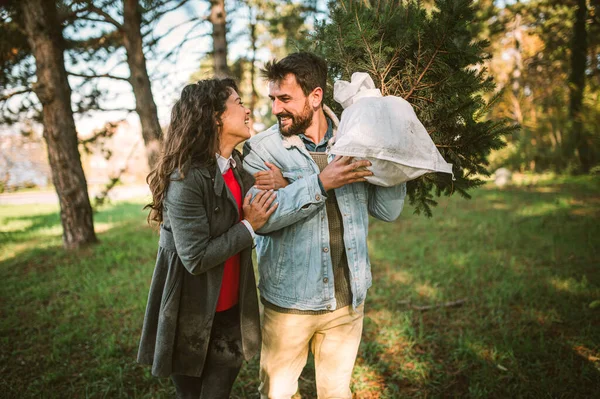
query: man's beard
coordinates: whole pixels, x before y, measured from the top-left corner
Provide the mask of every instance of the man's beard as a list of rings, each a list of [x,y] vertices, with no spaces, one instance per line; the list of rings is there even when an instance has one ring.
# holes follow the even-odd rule
[[[276,115],[279,123],[279,131],[283,136],[288,137],[300,134],[305,133],[306,129],[312,124],[312,120],[314,112],[310,106],[308,100],[306,100],[304,108],[300,114],[295,115],[288,113],[283,113]],[[291,120],[291,125],[285,128],[282,127],[281,122],[281,117],[289,117]]]

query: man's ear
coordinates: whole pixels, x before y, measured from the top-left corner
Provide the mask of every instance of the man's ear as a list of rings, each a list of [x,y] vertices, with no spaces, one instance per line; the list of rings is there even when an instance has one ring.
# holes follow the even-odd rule
[[[309,97],[311,106],[314,108],[318,108],[320,107],[323,100],[323,91],[321,87],[317,87],[310,93]]]

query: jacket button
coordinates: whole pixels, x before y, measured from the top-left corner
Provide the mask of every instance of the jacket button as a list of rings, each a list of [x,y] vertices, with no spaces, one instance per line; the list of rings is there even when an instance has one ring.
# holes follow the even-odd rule
[[[328,305],[326,306],[327,310],[331,310],[332,305],[331,307],[331,305]]]
[[[329,248],[325,247],[324,249],[323,247],[323,251],[326,253],[329,252]]]
[[[326,283],[328,283],[329,280],[326,276],[324,279],[323,277],[323,282]]]
[[[214,208],[216,209],[213,211],[218,212],[220,211],[220,209],[218,206]]]
[[[317,194],[315,197],[316,200],[319,201],[321,200],[321,196]]]

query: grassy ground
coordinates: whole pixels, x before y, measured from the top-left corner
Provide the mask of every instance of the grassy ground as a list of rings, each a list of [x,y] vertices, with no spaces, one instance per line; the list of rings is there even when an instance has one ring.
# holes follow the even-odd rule
[[[470,202],[457,198],[442,200],[432,219],[413,215],[409,206],[396,223],[371,222],[370,243],[374,283],[367,300],[364,332],[353,380],[355,398],[448,397],[527,397],[554,398],[597,397],[600,381],[600,178],[585,178],[530,182],[500,191],[491,186],[476,190]],[[96,215],[96,227],[101,243],[69,254],[60,248],[60,222],[54,206],[3,206],[0,210],[0,316],[2,320],[0,332],[0,398],[166,398],[175,396],[168,380],[152,378],[147,368],[135,364],[136,349],[156,250],[157,235],[147,227],[139,202],[113,204]],[[257,398],[257,360],[243,368],[234,391],[234,398]],[[314,398],[314,371],[310,363],[300,379],[300,398]],[[424,312],[417,307],[465,299],[461,307],[439,307]]]

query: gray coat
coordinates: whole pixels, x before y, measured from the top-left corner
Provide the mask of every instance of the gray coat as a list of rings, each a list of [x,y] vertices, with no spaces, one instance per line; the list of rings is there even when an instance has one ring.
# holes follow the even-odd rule
[[[260,328],[255,278],[251,259],[252,237],[245,225],[241,223],[236,202],[226,186],[221,173],[215,173],[217,167],[209,168],[191,166],[183,180],[171,180],[165,197],[163,219],[155,268],[151,284],[138,354],[138,362],[152,365],[152,374],[159,377],[180,374],[199,377],[202,373],[226,259],[241,251],[239,303],[243,356],[248,360],[258,351],[260,344]],[[233,155],[237,165],[233,170],[244,196],[253,183],[253,177],[243,170],[240,155],[236,151]]]

